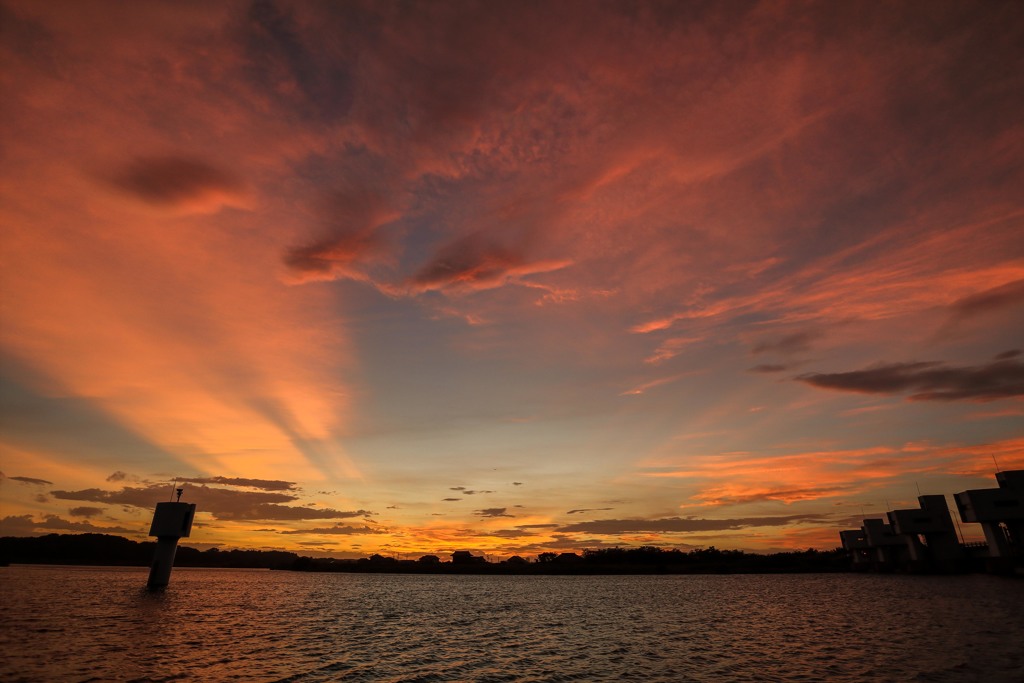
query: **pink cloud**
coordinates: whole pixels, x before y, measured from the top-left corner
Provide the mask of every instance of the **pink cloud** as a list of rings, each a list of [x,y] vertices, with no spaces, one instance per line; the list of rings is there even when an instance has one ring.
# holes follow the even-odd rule
[[[737,505],[762,501],[793,503],[864,495],[907,478],[931,475],[990,476],[994,456],[1005,470],[1024,466],[1024,439],[1008,439],[972,445],[948,444],[906,443],[900,446],[880,446],[858,449],[809,451],[803,453],[770,455],[730,454],[692,458],[688,467],[660,469],[646,476],[693,480],[698,491],[689,498],[698,505],[707,506]]]

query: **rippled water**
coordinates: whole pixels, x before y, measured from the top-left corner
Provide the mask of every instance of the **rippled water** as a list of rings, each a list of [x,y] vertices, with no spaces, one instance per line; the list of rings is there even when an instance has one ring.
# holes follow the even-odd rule
[[[983,576],[931,577],[813,575],[540,577],[371,575],[177,569],[167,592],[152,595],[142,590],[147,575],[144,569],[24,567],[0,568],[0,679],[7,681],[165,680],[326,681],[861,681],[1024,681],[1024,581]]]

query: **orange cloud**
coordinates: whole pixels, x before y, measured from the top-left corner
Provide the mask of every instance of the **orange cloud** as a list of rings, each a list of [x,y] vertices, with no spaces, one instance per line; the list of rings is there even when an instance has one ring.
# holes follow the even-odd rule
[[[883,446],[861,449],[811,451],[797,454],[769,455],[727,454],[694,458],[692,467],[645,472],[645,476],[679,478],[693,481],[697,491],[689,498],[698,505],[709,506],[736,505],[761,501],[776,501],[788,504],[832,498],[859,496],[910,477],[928,475],[991,476],[994,456],[1004,470],[1024,466],[1024,439],[1009,439],[969,446],[908,443],[898,447]]]

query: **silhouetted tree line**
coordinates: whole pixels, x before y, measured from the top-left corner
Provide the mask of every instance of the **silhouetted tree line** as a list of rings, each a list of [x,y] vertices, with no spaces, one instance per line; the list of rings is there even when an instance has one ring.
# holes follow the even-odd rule
[[[541,553],[534,562],[516,556],[500,562],[489,563],[477,556],[470,561],[443,562],[435,555],[426,555],[413,561],[376,555],[356,560],[308,557],[281,551],[239,550],[222,551],[214,549],[203,551],[183,546],[178,548],[174,564],[179,567],[256,568],[319,572],[407,573],[438,574],[531,574],[541,575],[775,573],[838,572],[849,571],[848,559],[842,549],[820,551],[812,549],[763,555],[736,550],[719,550],[714,547],[685,551],[655,547],[587,549],[581,553]],[[156,543],[134,541],[116,536],[98,534],[50,535],[26,538],[0,537],[0,563],[100,565],[105,566],[149,566]]]
[[[613,548],[582,551],[582,555],[574,553],[541,553],[533,563],[517,556],[497,563],[478,562],[468,563],[442,562],[435,556],[429,555],[417,560],[400,560],[378,555],[358,560],[342,560],[301,557],[291,569],[299,571],[457,574],[576,575],[635,574],[774,573],[849,572],[848,558],[841,549],[822,551],[812,549],[764,555],[731,550],[720,550],[713,547],[687,551],[646,546],[639,548]]]
[[[137,542],[118,536],[88,533],[70,535],[52,534],[36,537],[0,537],[0,563],[91,565],[102,566],[149,566],[153,558],[155,542]],[[175,557],[175,567],[239,568],[289,569],[300,557],[295,553],[279,551],[239,550],[221,551],[215,548],[204,551],[181,545]]]

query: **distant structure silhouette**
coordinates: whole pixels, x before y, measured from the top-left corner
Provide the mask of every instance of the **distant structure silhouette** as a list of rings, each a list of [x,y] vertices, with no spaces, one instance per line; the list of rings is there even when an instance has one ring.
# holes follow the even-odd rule
[[[184,489],[176,488],[177,498],[176,502],[160,502],[156,506],[149,534],[158,538],[147,586],[148,590],[158,590],[166,587],[169,582],[179,539],[183,537],[189,537],[196,508],[195,503],[185,503],[179,502]]]
[[[954,497],[958,510],[963,521],[981,523],[990,557],[995,558],[1006,558],[1024,555],[1024,470],[998,472],[994,475],[1000,488],[969,490],[957,493]]]
[[[451,553],[451,560],[452,564],[462,566],[484,564],[486,563],[486,558],[479,556],[474,556],[470,551],[462,550],[458,550]]]
[[[961,520],[965,523],[980,523],[986,539],[985,543],[965,543],[958,539],[956,528],[944,495],[923,495],[918,497],[919,508],[890,510],[886,514],[886,520],[864,518],[862,528],[840,531],[840,538],[855,570],[929,572],[945,573],[970,570],[973,566],[997,573],[1024,573],[1024,470],[996,472],[999,488],[968,490],[955,494],[954,498]]]

